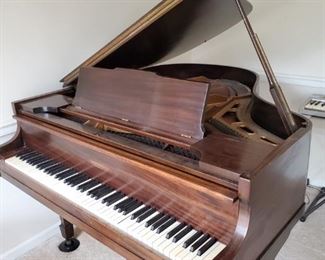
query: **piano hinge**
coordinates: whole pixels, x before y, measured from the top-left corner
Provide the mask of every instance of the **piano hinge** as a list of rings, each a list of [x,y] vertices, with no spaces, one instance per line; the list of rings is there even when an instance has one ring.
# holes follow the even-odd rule
[[[181,136],[186,138],[191,139],[193,137],[185,134],[181,134]]]

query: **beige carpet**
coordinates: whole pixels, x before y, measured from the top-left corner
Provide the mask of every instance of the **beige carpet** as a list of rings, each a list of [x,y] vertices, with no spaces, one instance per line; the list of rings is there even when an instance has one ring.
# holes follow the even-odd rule
[[[276,260],[325,260],[325,204],[314,213],[314,214],[309,217],[305,223],[298,222],[292,231],[289,238],[280,252]],[[112,260],[123,259],[123,258],[99,242],[92,238],[84,232],[77,231],[81,245],[77,250],[71,253],[63,253],[58,250],[57,246],[62,240],[61,236],[57,235],[53,237],[45,243],[27,253],[18,259],[21,260],[100,260]],[[309,188],[307,192],[307,200],[310,201],[315,195],[317,191],[313,189]]]

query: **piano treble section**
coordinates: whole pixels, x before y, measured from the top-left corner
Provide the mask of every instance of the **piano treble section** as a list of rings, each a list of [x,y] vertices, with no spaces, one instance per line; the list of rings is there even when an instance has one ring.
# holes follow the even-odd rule
[[[123,232],[165,258],[176,259],[213,259],[224,249],[226,245],[222,243],[216,238],[200,230],[197,230],[183,220],[177,218],[145,203],[136,199],[130,194],[125,194],[119,188],[117,189],[110,186],[107,181],[103,182],[98,178],[87,174],[87,169],[83,170],[77,170],[72,167],[65,166],[64,161],[57,158],[54,159],[32,149],[26,148],[16,155],[5,160],[4,162],[48,189],[91,214],[102,220],[105,224],[113,227],[119,231]]]

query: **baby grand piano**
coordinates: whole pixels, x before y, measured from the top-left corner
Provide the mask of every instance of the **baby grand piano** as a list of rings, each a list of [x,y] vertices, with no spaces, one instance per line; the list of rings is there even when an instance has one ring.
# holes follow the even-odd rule
[[[61,90],[12,103],[18,128],[14,138],[0,148],[2,176],[61,216],[61,233],[66,240],[58,247],[63,251],[72,251],[80,245],[74,236],[73,225],[77,226],[128,259],[273,259],[285,241],[304,208],[304,198],[309,152],[311,123],[307,119],[291,113],[257,36],[254,32],[246,14],[252,10],[252,6],[245,0],[168,0],[162,2],[62,80],[64,86]],[[215,65],[191,64],[174,64],[156,65],[205,42],[240,21],[243,20],[268,78],[276,107],[260,98],[256,91],[258,75],[245,69]]]

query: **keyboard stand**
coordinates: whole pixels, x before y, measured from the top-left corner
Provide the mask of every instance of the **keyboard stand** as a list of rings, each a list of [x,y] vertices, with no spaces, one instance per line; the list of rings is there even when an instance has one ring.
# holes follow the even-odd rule
[[[324,204],[325,204],[325,187],[322,187],[319,192],[318,194],[307,209],[303,215],[300,219],[301,222],[305,222],[310,214],[311,214],[320,207]]]

